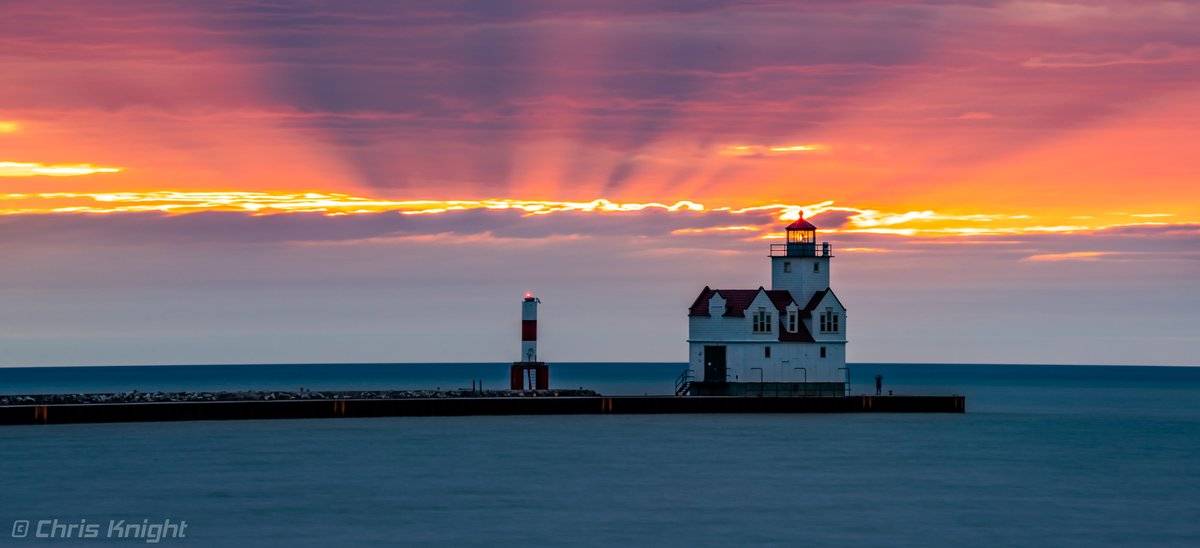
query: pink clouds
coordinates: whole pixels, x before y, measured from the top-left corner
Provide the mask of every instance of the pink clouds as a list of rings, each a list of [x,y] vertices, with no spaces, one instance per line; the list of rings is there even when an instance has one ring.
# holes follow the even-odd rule
[[[13,114],[40,127],[6,149],[9,161],[117,163],[131,168],[122,180],[137,188],[240,186],[244,188],[352,190],[405,198],[508,198],[662,200],[714,197],[729,202],[892,201],[952,184],[976,194],[996,184],[978,174],[1029,152],[1059,153],[1057,142],[1094,126],[1115,126],[1135,135],[1155,128],[1129,111],[1195,82],[1194,8],[1163,3],[1113,2],[1086,7],[1055,3],[827,3],[796,6],[754,2],[719,2],[686,9],[655,5],[517,3],[504,8],[450,4],[419,8],[383,2],[308,7],[265,4],[156,4],[152,10],[126,4],[98,15],[87,2],[64,11],[14,6],[0,27],[16,54],[0,62],[19,78],[0,83]],[[1084,184],[1068,170],[1042,161],[1045,184],[1072,189]],[[752,152],[793,144],[824,146],[822,155]],[[1165,108],[1181,121],[1195,111],[1182,97]],[[1036,187],[1016,177],[1001,183],[1030,194]],[[1145,191],[1135,196],[1151,207],[1163,197]],[[749,146],[751,154],[722,154],[735,146]],[[1128,163],[1110,155],[1103,160],[1119,169]],[[1172,153],[1171,160],[1194,168],[1191,160]],[[984,209],[959,195],[965,209]],[[72,158],[46,157],[67,148]]]

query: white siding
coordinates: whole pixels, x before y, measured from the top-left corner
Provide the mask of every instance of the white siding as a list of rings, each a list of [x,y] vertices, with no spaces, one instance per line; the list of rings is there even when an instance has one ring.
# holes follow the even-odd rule
[[[815,292],[829,288],[830,279],[830,257],[771,257],[772,266],[771,289],[776,290],[788,290],[801,307],[805,305]],[[813,264],[819,265],[819,272],[813,272]],[[785,272],[785,264],[790,264],[790,272]]]
[[[723,342],[705,341],[689,341],[689,368],[692,378],[697,381],[721,379],[704,379],[704,346],[709,345],[725,345],[727,355],[727,381],[732,382],[759,382],[761,369],[761,381],[768,382],[841,382],[845,379],[845,343],[786,343],[777,341],[772,343],[727,341]],[[764,349],[767,345],[772,348],[771,358],[764,357]],[[820,347],[826,347],[826,358],[820,358]]]

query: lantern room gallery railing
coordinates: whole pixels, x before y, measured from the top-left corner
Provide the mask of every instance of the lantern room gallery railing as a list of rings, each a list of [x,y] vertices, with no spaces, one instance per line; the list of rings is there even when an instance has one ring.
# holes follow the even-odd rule
[[[780,243],[770,244],[769,252],[769,256],[774,257],[797,256],[833,257],[833,250],[831,245],[827,241],[820,244],[814,244]]]

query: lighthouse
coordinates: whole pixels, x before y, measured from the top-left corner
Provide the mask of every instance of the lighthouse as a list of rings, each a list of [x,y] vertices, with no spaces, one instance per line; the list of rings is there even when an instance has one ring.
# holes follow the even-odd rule
[[[537,310],[540,300],[533,296],[531,292],[527,292],[522,302],[522,318],[521,356],[522,362],[532,363],[537,361]]]
[[[537,318],[538,306],[541,301],[530,292],[526,292],[521,304],[521,336],[520,361],[513,362],[510,372],[510,389],[515,390],[549,390],[549,375],[548,364],[538,360],[537,353]]]
[[[847,341],[847,310],[831,287],[831,266],[834,256],[831,244],[818,241],[818,228],[802,216],[785,227],[785,242],[770,244],[768,256],[771,270],[771,288],[743,289],[715,289],[706,285],[688,310],[689,330],[689,367],[685,375],[687,382],[679,383],[679,392],[697,395],[844,395],[847,384],[845,349]]]

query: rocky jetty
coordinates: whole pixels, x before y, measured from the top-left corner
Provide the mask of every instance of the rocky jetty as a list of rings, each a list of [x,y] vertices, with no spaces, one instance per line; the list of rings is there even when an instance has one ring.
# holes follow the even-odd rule
[[[115,393],[68,394],[0,395],[0,406],[27,405],[192,402],[303,400],[381,400],[406,399],[498,398],[565,397],[600,396],[595,391],[579,389],[565,390],[516,391],[508,390],[383,390],[361,391],[315,391],[302,389],[298,391],[214,391],[192,392],[146,392],[134,391]]]

